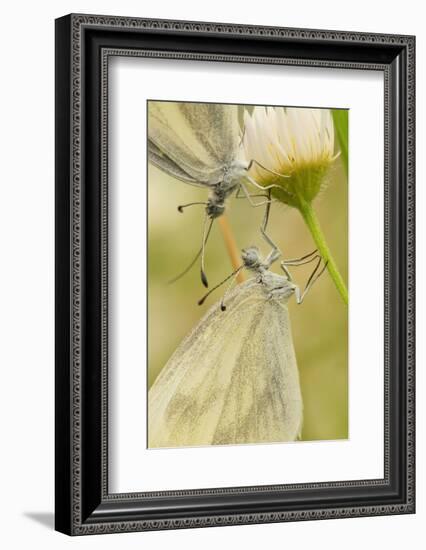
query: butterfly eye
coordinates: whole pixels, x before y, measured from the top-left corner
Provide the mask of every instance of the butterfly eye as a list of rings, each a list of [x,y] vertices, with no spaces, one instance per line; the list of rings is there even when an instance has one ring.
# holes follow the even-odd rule
[[[246,268],[253,269],[254,269],[261,264],[261,260],[258,249],[254,247],[251,247],[242,251],[242,259],[244,264]]]

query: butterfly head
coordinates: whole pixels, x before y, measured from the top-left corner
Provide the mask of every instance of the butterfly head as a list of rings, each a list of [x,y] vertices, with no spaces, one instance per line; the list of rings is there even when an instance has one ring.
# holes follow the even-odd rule
[[[242,260],[245,268],[251,270],[258,271],[263,265],[261,256],[258,248],[253,246],[242,250]]]

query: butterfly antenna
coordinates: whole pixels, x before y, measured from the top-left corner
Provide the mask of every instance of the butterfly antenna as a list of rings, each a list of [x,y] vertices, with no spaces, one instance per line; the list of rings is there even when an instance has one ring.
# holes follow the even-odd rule
[[[241,265],[234,271],[224,279],[218,284],[210,290],[198,301],[198,305],[202,305],[205,302],[206,298],[230,279],[233,277],[236,278],[236,277],[240,271],[244,268],[244,265]],[[224,307],[222,301],[221,304],[221,308],[223,312],[222,306]]]
[[[222,297],[220,305],[221,310],[223,313],[226,309],[225,303],[224,302],[229,292],[237,280],[238,272],[234,274],[234,276],[231,281]],[[241,266],[241,268],[243,267],[245,266]]]
[[[268,201],[265,210],[264,216],[260,230],[263,237],[266,241],[273,249],[269,255],[267,259],[270,265],[282,254],[279,248],[267,233],[266,231],[269,220],[270,215],[271,201],[271,189],[269,189],[267,193]]]
[[[177,209],[180,213],[183,213],[184,208],[186,208],[195,205],[207,205],[207,203],[205,202],[192,202],[187,204],[181,205],[178,206]]]
[[[203,231],[203,237],[201,249],[201,265],[200,270],[201,276],[201,280],[204,286],[208,289],[208,281],[205,272],[205,249],[210,232],[213,224],[214,218],[210,219],[210,224],[209,222],[209,218],[206,212]]]
[[[172,279],[168,281],[167,280],[167,284],[173,284],[185,275],[186,275],[194,265],[199,257],[200,257],[202,249],[200,248],[194,258],[185,270]]]
[[[184,271],[179,274],[172,279],[168,281],[167,280],[167,284],[172,284],[174,283],[187,274],[194,265],[202,253],[203,247],[200,247],[200,248],[195,256],[191,262]],[[206,236],[206,241],[208,239],[212,225],[211,226],[211,223]]]

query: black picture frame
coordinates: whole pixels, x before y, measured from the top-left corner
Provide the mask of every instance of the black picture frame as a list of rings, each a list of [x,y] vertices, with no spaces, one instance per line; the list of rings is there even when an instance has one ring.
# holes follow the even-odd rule
[[[414,326],[415,76],[415,40],[413,36],[283,28],[71,14],[56,20],[56,446],[56,530],[71,535],[78,535],[164,529],[415,513],[414,393]],[[384,479],[372,480],[200,490],[120,494],[108,494],[107,447],[108,436],[107,415],[108,391],[107,364],[107,226],[107,170],[105,146],[108,111],[106,84],[108,57],[112,55],[134,55],[135,51],[146,57],[292,65],[383,71],[385,85],[384,110],[385,206],[385,387]]]

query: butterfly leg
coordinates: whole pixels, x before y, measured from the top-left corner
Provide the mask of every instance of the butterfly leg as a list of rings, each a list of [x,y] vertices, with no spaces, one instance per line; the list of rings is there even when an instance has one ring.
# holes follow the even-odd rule
[[[235,198],[238,199],[242,199],[247,200],[247,196],[245,194],[241,194],[241,187],[239,186],[236,193]],[[268,198],[268,196],[269,195],[260,193],[261,194],[249,194],[250,198],[250,199],[257,198]],[[252,203],[250,204],[254,207],[258,206],[256,205],[258,204]],[[276,202],[275,198],[272,202]]]
[[[304,265],[313,261],[314,259],[319,257],[320,256],[315,253],[317,253],[317,249],[315,249],[315,250],[308,254],[304,256],[298,258],[288,259],[282,261],[282,264],[294,266],[297,266]]]
[[[259,189],[264,190],[268,190],[273,188],[277,188],[282,190],[282,187],[276,184],[266,185],[268,186],[263,186],[257,183],[252,177],[247,174],[246,173],[245,177],[253,186]]]
[[[305,286],[303,293],[300,292],[300,288],[296,286],[295,292],[296,300],[298,304],[302,303],[307,293],[312,287],[314,284],[324,272],[328,264],[326,261],[323,267],[319,272],[319,268],[322,258],[318,256],[318,260],[316,265]]]
[[[266,231],[269,220],[270,215],[271,201],[269,201],[266,206],[264,216],[260,230],[263,237],[266,241],[272,248],[265,260],[265,264],[269,267],[280,257],[282,253],[278,246],[271,238]],[[271,199],[271,190],[268,190],[268,198]]]
[[[270,194],[262,194],[254,195],[250,194],[245,185],[241,183],[238,188],[235,197],[239,199],[243,198],[247,199],[252,207],[256,208],[276,201],[276,199],[271,199]],[[263,197],[268,200],[261,201],[256,203],[251,199],[255,197]],[[240,191],[242,191],[243,195],[240,194]]]
[[[245,196],[252,206],[256,207],[261,205],[266,204],[265,212],[261,227],[260,228],[262,235],[266,241],[272,248],[271,252],[270,252],[265,260],[265,264],[269,267],[273,263],[280,257],[281,253],[279,248],[266,231],[269,220],[270,214],[270,209],[272,202],[276,202],[271,198],[271,188],[275,186],[269,186],[261,189],[267,189],[267,200],[260,203],[254,204],[251,200],[251,196],[248,191],[244,184],[240,184],[240,186],[237,191],[237,196],[240,189],[242,190]]]
[[[269,188],[267,195],[267,200],[261,202],[256,204],[251,200],[251,196],[248,191],[244,184],[241,183],[239,189],[241,189],[245,197],[254,208],[259,206],[266,205],[265,213],[260,230],[263,237],[266,241],[273,249],[265,261],[269,267],[281,254],[281,251],[271,238],[266,232],[266,228],[269,220],[270,213],[270,209],[272,202],[276,202],[271,199],[271,191]],[[276,256],[276,251],[278,251],[278,255]]]
[[[246,173],[245,176],[248,181],[254,186],[259,189],[267,190],[269,189],[278,188],[280,191],[280,195],[282,195],[282,198],[285,198],[287,203],[291,204],[295,199],[295,195],[281,185],[273,184],[265,186],[260,185],[250,176]],[[284,178],[291,177],[286,175],[275,172],[265,167],[256,161],[251,160],[247,169],[247,173],[254,162],[255,163],[262,167],[265,170],[280,178]]]
[[[286,268],[285,262],[282,261],[280,264],[281,268],[282,268],[286,275],[288,280],[291,282],[293,281],[293,278],[290,272],[287,267]]]
[[[282,174],[268,168],[263,165],[258,161],[255,159],[251,159],[247,167],[247,171],[249,171],[253,165],[254,164],[258,165],[260,168],[278,177],[285,178],[289,178],[290,176],[291,175]]]
[[[301,266],[309,263],[315,260],[321,259],[320,255],[316,254],[318,250],[314,250],[314,251],[302,257],[284,260],[280,262],[280,265],[289,280],[292,281],[293,279],[291,274],[287,267],[288,266]]]

